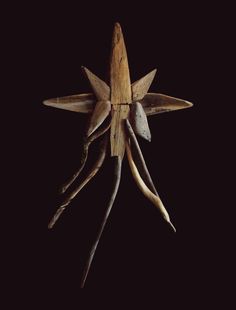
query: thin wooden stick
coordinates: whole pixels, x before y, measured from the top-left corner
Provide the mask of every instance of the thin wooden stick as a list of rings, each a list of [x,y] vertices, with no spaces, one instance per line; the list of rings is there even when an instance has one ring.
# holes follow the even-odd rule
[[[157,196],[159,196],[154,184],[150,175],[147,167],[141,150],[134,132],[130,123],[128,119],[126,119],[126,127],[128,131],[131,142],[132,142],[131,147],[133,146],[135,153],[137,157],[137,161],[138,161],[140,165],[141,175],[147,185],[152,192]]]
[[[121,167],[122,161],[121,157],[117,156],[111,157],[114,161],[115,168],[114,175],[113,188],[112,192],[105,215],[105,216],[99,229],[99,231],[95,241],[92,246],[83,274],[81,284],[81,288],[84,288],[85,283],[95,252],[101,236],[105,226],[112,207],[119,187],[121,174]]]
[[[99,128],[95,133],[88,137],[85,137],[81,159],[81,164],[79,168],[67,182],[63,184],[63,185],[60,190],[61,195],[62,194],[66,192],[66,191],[79,175],[82,171],[84,167],[87,160],[89,147],[91,143],[97,139],[101,136],[108,131],[111,125],[111,122],[108,122],[110,123],[103,128]]]
[[[139,188],[148,199],[157,207],[165,221],[170,225],[174,232],[176,232],[176,230],[173,224],[171,223],[169,215],[162,202],[160,198],[151,192],[149,188],[147,186],[142,179],[134,162],[131,152],[130,146],[128,142],[126,144],[126,150],[129,163],[133,176]]]
[[[89,173],[82,183],[72,192],[68,195],[68,196],[59,207],[56,212],[55,214],[49,223],[48,227],[49,229],[53,228],[53,227],[61,215],[71,202],[81,190],[96,174],[102,165],[104,161],[107,151],[107,134],[101,142],[101,150],[99,156],[99,157]]]

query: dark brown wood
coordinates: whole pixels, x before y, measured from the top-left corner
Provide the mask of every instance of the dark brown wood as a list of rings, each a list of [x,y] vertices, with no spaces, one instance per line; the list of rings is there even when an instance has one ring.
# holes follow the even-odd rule
[[[107,151],[107,144],[108,138],[106,135],[103,140],[101,142],[100,153],[98,158],[94,165],[83,181],[81,183],[73,192],[71,192],[61,204],[57,210],[55,214],[49,223],[48,228],[51,230],[61,215],[69,205],[71,202],[78,194],[85,185],[94,177],[101,167],[104,161]]]
[[[112,160],[114,164],[114,172],[113,187],[112,192],[106,211],[105,216],[103,220],[99,229],[98,234],[92,246],[86,265],[84,270],[82,279],[81,284],[81,288],[84,288],[85,283],[95,252],[102,234],[108,218],[110,213],[117,194],[120,182],[121,174],[122,159],[116,156],[112,158]]]
[[[110,127],[111,123],[110,121],[105,127],[100,128],[94,133],[90,136],[88,137],[86,136],[84,140],[83,149],[81,159],[81,163],[79,168],[78,169],[69,180],[65,183],[63,185],[60,191],[62,193],[64,193],[69,187],[76,179],[79,176],[83,169],[86,163],[88,155],[89,147],[91,143],[100,137],[108,131]]]

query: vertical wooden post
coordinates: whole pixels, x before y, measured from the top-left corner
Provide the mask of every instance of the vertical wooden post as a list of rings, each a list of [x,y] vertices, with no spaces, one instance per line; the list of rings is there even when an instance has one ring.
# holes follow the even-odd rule
[[[111,144],[111,156],[119,156],[123,158],[125,150],[125,136],[124,119],[128,118],[129,112],[129,105],[132,101],[132,97],[130,77],[129,70],[127,54],[123,36],[122,31],[120,25],[116,22],[114,29],[112,43],[111,61],[110,68],[110,77],[111,95],[112,113],[111,134],[110,138]]]

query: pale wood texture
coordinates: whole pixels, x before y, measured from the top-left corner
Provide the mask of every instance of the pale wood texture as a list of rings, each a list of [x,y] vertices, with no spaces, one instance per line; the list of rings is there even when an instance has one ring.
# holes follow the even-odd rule
[[[132,91],[132,95],[133,101],[141,100],[147,93],[154,78],[156,74],[157,70],[155,69],[131,85]]]
[[[134,160],[135,163],[138,168],[139,171],[142,178],[151,191],[156,195],[159,196],[151,177],[149,172],[145,161],[141,150],[134,132],[132,127],[128,119],[125,120],[125,121],[131,144],[131,152],[133,156]]]
[[[95,105],[96,99],[95,95],[90,93],[86,93],[86,94],[73,95],[55,98],[50,99],[43,101],[43,104],[49,106],[65,110],[82,113],[91,113],[93,110]]]
[[[105,101],[98,101],[95,106],[95,108],[92,115],[87,132],[87,136],[90,136],[103,122],[109,114],[111,110],[111,102],[109,101]]]
[[[144,182],[140,175],[136,166],[133,159],[129,143],[127,141],[126,146],[126,151],[130,168],[137,185],[144,195],[157,207],[165,221],[170,225],[172,229],[176,232],[176,230],[172,223],[171,223],[169,215],[162,202],[159,196],[155,195],[147,186]]]
[[[131,86],[127,54],[123,36],[122,31],[120,25],[116,22],[114,29],[112,43],[110,74],[111,97],[112,109],[112,113],[111,134],[110,138],[111,144],[111,156],[119,156],[123,158],[125,150],[125,138],[124,119],[128,118],[129,112],[129,105],[132,101]]]
[[[165,112],[188,108],[193,106],[194,105],[190,102],[180,99],[157,93],[149,93],[140,101],[142,105],[147,116]]]
[[[131,105],[130,116],[130,121],[133,129],[136,134],[150,142],[151,140],[151,134],[148,123],[146,114],[140,102],[136,102]]]
[[[88,69],[86,67],[82,67],[87,77],[94,92],[96,96],[99,101],[104,100],[110,100],[110,87],[102,80],[94,74]]]

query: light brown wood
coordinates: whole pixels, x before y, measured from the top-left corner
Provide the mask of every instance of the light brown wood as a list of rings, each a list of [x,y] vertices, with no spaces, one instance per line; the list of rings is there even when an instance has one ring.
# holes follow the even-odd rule
[[[49,106],[65,110],[82,113],[91,113],[93,110],[95,105],[96,99],[95,95],[90,93],[86,93],[86,94],[73,95],[55,98],[50,99],[43,101],[43,104]]]
[[[95,106],[92,116],[90,120],[89,127],[87,131],[87,136],[90,136],[103,122],[109,114],[111,110],[111,102],[109,101],[98,101]]]
[[[171,223],[169,215],[162,202],[159,196],[156,196],[146,185],[141,177],[135,164],[132,155],[129,143],[127,141],[126,146],[126,151],[130,168],[137,185],[144,195],[157,207],[160,212],[162,216],[168,223],[175,232],[176,232],[176,230],[172,223]]]
[[[86,67],[82,67],[87,77],[94,92],[98,100],[110,100],[110,87],[102,80],[94,74],[88,69]]]
[[[180,99],[161,94],[157,93],[149,93],[140,101],[142,105],[147,116],[165,112],[188,108],[193,106],[194,105],[190,102]]]
[[[155,69],[131,85],[132,91],[132,95],[133,101],[141,100],[147,93],[154,78],[156,74],[157,70]]]
[[[151,140],[151,134],[148,123],[146,114],[140,102],[136,102],[131,105],[130,117],[130,121],[133,129],[135,133],[145,139],[150,142]]]
[[[112,113],[111,134],[110,138],[111,146],[111,156],[119,156],[123,158],[125,150],[125,136],[124,119],[128,118],[129,112],[129,105],[132,101],[131,86],[127,54],[123,36],[122,31],[120,25],[116,22],[114,29],[112,43],[111,61],[110,70],[111,101],[112,107]]]
[[[131,90],[131,86],[129,70],[127,54],[123,36],[122,31],[120,25],[116,22],[114,29],[112,41],[112,48],[111,61],[110,74],[111,100],[112,104],[118,104],[131,103],[131,97],[132,99]]]

